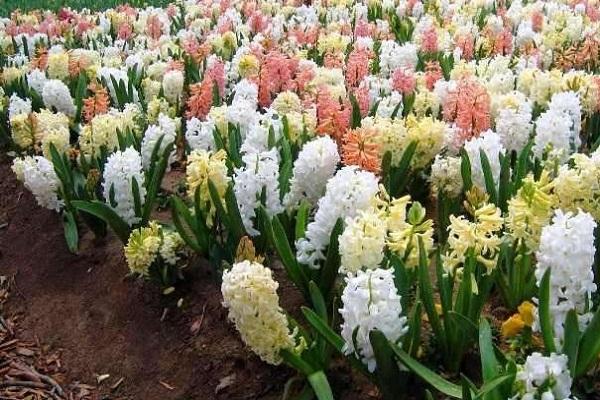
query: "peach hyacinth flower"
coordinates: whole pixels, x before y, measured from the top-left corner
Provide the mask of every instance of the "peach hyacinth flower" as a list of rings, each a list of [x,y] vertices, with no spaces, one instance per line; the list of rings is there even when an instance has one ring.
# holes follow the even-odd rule
[[[490,111],[490,97],[486,89],[473,78],[465,77],[458,82],[456,89],[449,92],[446,97],[443,107],[443,117],[446,122],[454,122],[459,129],[455,144],[459,146],[471,138],[479,136],[480,133],[490,128],[491,124]]]

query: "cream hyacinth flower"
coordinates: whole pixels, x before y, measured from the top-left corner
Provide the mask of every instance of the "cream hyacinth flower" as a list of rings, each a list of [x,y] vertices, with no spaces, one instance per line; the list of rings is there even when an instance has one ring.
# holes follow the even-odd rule
[[[235,325],[240,334],[243,341],[264,361],[277,366],[282,360],[279,354],[280,350],[293,348],[295,344],[294,335],[288,328],[288,321],[279,304],[279,298],[276,291],[279,285],[273,278],[271,270],[256,262],[243,261],[233,265],[231,269],[223,273],[222,285],[223,305],[229,310],[228,317]]]

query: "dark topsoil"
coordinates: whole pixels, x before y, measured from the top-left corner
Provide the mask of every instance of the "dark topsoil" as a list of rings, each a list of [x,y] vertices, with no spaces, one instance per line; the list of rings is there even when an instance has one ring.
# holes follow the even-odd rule
[[[262,362],[244,346],[222,307],[220,290],[208,267],[196,267],[185,291],[181,308],[176,307],[176,299],[168,300],[152,285],[128,277],[121,243],[112,236],[99,243],[88,232],[80,239],[80,255],[70,254],[65,246],[60,215],[37,206],[33,197],[15,178],[8,161],[2,160],[0,167],[0,275],[8,276],[15,275],[15,284],[4,314],[17,319],[18,334],[26,340],[39,340],[45,347],[61,353],[62,383],[65,387],[74,382],[81,382],[96,386],[92,399],[139,399],[148,400],[187,399],[280,399],[286,382],[295,373],[284,366],[272,367]],[[340,363],[329,376],[338,399],[368,399],[377,397],[376,390],[358,377],[352,375],[346,365]],[[276,275],[281,282],[279,291],[283,307],[294,313],[302,302],[299,295],[279,271]],[[105,374],[111,375],[98,385],[97,376]],[[111,389],[122,377],[122,382],[115,389]]]

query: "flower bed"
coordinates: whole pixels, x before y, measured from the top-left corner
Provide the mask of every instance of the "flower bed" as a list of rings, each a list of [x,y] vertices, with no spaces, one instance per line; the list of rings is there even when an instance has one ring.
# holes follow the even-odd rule
[[[298,374],[286,388],[288,394],[334,399],[329,379],[333,365],[343,361],[378,387],[381,397],[393,400],[402,396],[501,399],[585,398],[597,394],[600,316],[597,293],[600,198],[600,81],[598,74],[600,11],[594,2],[430,2],[400,1],[358,3],[337,1],[310,5],[265,1],[177,2],[162,8],[121,6],[101,12],[62,10],[56,13],[16,13],[0,21],[1,105],[0,124],[4,149],[14,158],[11,169],[40,205],[61,215],[68,250],[81,255],[81,238],[88,232],[101,239],[111,232],[120,240],[131,276],[150,282],[148,288],[184,304],[183,286],[193,278],[197,259],[207,260],[218,279],[226,311],[244,343],[266,363],[292,367]],[[280,305],[281,291],[271,267],[280,262],[305,304],[285,312]]]

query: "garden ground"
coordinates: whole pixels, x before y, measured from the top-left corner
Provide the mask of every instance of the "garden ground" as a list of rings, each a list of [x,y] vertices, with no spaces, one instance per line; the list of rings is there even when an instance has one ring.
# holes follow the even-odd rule
[[[74,399],[142,399],[146,400],[193,399],[280,399],[287,380],[295,375],[285,367],[272,367],[262,362],[244,346],[234,328],[227,320],[226,310],[221,306],[221,293],[211,270],[200,262],[190,273],[189,287],[183,289],[183,305],[177,308],[177,298],[168,300],[153,286],[128,276],[121,243],[113,236],[100,243],[85,233],[80,244],[80,255],[69,254],[66,247],[58,214],[37,206],[33,197],[15,178],[8,161],[4,160],[0,162],[0,275],[12,282],[9,299],[0,311],[0,315],[15,325],[15,336],[25,343],[35,343],[33,356],[24,358],[37,366],[40,358],[57,360],[49,373]],[[345,365],[339,365],[331,376],[337,399],[377,399],[376,389],[352,376]],[[288,309],[298,309],[300,297],[279,273],[281,303]],[[0,384],[0,398],[5,398],[7,389]],[[0,380],[7,380],[2,374],[2,360],[0,360]]]

